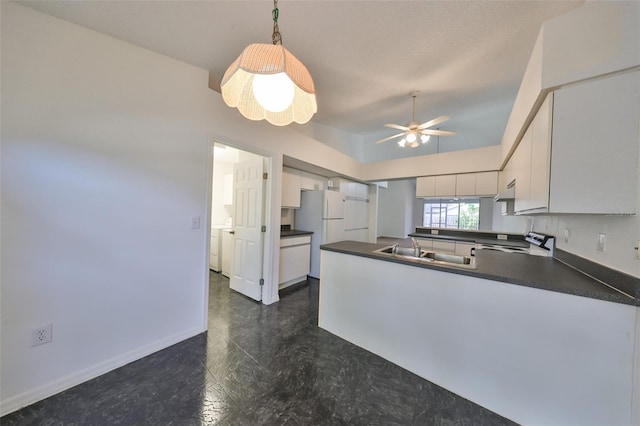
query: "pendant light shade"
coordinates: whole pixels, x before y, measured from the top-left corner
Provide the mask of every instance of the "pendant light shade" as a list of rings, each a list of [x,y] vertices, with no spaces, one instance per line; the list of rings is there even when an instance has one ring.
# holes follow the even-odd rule
[[[221,82],[221,92],[225,103],[231,107],[237,107],[241,114],[250,120],[266,120],[274,125],[283,126],[294,122],[302,124],[308,122],[317,111],[315,92],[313,81],[306,67],[292,54],[280,44],[270,44],[254,43],[245,48],[241,55],[228,68]]]
[[[283,47],[278,24],[279,9],[277,4],[278,0],[274,0],[272,44],[255,43],[248,46],[226,71],[221,82],[221,92],[225,103],[231,107],[236,107],[244,117],[253,120],[265,119],[276,126],[284,126],[294,122],[302,124],[307,123],[317,111],[315,92],[313,81],[307,69],[296,57]]]

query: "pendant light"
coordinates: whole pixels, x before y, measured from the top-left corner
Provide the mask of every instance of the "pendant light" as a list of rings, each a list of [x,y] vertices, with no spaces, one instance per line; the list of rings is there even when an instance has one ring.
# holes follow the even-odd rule
[[[294,122],[302,124],[308,122],[317,111],[315,92],[313,81],[306,67],[282,45],[282,39],[278,25],[279,10],[277,6],[278,0],[274,0],[272,44],[255,43],[248,46],[226,71],[221,82],[221,91],[223,99],[228,106],[237,108],[244,117],[253,120],[266,120],[275,126],[284,126]]]

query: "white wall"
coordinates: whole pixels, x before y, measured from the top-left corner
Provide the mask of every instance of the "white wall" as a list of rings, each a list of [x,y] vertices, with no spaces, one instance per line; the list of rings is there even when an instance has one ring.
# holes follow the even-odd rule
[[[500,144],[488,147],[429,155],[410,158],[406,158],[363,164],[360,180],[372,181],[409,178],[420,176],[463,173],[499,170],[501,148]]]
[[[415,230],[414,210],[415,192],[415,179],[407,180],[389,181],[386,188],[380,187],[378,193],[378,236],[401,238],[406,238],[408,234]]]
[[[361,167],[354,159],[294,130],[246,120],[222,102],[220,95],[208,89],[208,72],[9,2],[1,2],[2,116],[2,268],[1,343],[2,347],[0,405],[3,414],[206,330],[207,252],[211,154],[212,139],[272,157],[274,187],[281,187],[282,152],[345,175],[358,176]],[[269,193],[265,287],[274,284],[275,291],[265,292],[265,303],[277,301],[280,189]],[[32,328],[52,322],[54,343],[31,348],[28,340]],[[203,225],[199,230],[190,229],[190,217],[199,216]]]
[[[225,180],[225,175],[232,174],[233,172],[233,164],[220,161],[216,161],[214,156],[212,188],[212,210],[211,215],[212,219],[211,224],[213,226],[220,226],[224,225],[227,218],[233,216],[233,207],[224,204]]]

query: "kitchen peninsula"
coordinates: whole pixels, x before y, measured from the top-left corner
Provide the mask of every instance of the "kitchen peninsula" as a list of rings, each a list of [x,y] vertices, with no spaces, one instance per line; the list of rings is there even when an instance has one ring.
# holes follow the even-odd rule
[[[475,269],[438,266],[414,260],[375,253],[382,245],[346,241],[322,246],[319,318],[320,327],[399,365],[430,381],[517,422],[524,424],[630,424],[638,387],[634,369],[640,367],[635,353],[640,339],[638,323],[640,305],[637,293],[630,297],[586,276],[553,258],[478,250]]]

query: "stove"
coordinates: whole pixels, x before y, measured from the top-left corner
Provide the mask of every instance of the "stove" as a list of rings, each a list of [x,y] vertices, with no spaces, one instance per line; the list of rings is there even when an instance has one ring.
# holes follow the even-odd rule
[[[553,236],[546,235],[533,232],[529,232],[525,237],[525,241],[529,243],[528,247],[515,246],[496,243],[482,243],[476,244],[476,250],[487,250],[498,251],[508,253],[520,253],[541,256],[553,256],[553,251],[555,244],[555,240]]]

